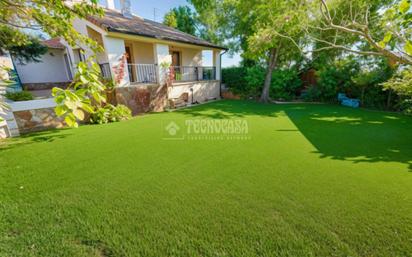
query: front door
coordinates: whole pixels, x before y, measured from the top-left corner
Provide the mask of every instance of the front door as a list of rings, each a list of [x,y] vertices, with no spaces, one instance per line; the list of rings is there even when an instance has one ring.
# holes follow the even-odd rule
[[[126,52],[126,56],[128,65],[129,78],[130,82],[134,82],[136,81],[135,76],[135,69],[134,65],[130,65],[133,63],[132,60],[132,54],[131,50],[129,46],[126,46],[125,48]]]
[[[182,72],[180,65],[180,52],[176,51],[173,51],[170,53],[172,57],[172,64],[171,64],[174,71],[174,78],[176,81],[180,81],[181,80]]]
[[[172,59],[172,66],[180,66],[180,52],[176,51],[172,51],[171,53]]]

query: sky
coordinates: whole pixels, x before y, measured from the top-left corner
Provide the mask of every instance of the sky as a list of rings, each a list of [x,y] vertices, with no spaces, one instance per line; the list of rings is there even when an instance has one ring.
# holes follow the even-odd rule
[[[171,9],[178,6],[183,5],[187,5],[187,0],[130,0],[131,2],[132,12],[146,19],[154,20],[158,22],[162,22],[165,14]],[[238,65],[241,59],[238,54],[233,56],[232,58],[226,53],[222,58],[222,67],[227,67],[234,66]],[[207,53],[204,56],[203,65],[207,66],[211,65],[211,54]],[[119,0],[115,0],[116,8],[120,9],[120,5]],[[100,0],[101,5],[106,5],[106,0]]]

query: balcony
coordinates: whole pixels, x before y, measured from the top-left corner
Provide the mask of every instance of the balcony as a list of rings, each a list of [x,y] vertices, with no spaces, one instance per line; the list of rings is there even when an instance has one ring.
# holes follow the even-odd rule
[[[216,67],[212,66],[172,66],[171,65],[170,70],[171,78],[172,76],[174,82],[182,82],[197,81],[201,81],[216,80]]]
[[[205,81],[209,81],[216,80],[216,66],[170,66],[169,71],[170,76],[174,82],[186,82]],[[130,83],[137,84],[158,84],[158,66],[155,64],[127,64],[128,69],[129,79]],[[100,67],[103,78],[110,79],[112,75],[111,76],[110,65],[107,63],[101,63]]]
[[[128,64],[129,81],[132,83],[148,83],[153,84],[157,83],[157,65],[155,64]]]

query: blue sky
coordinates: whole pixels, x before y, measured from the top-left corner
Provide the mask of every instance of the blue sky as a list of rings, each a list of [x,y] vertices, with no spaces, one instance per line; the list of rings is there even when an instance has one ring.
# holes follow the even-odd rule
[[[171,8],[176,7],[180,5],[186,5],[188,1],[184,0],[131,0],[132,10],[133,13],[138,15],[144,18],[152,20],[156,19],[157,22],[162,22],[165,13],[169,11]],[[240,56],[236,55],[231,59],[228,54],[225,54],[222,59],[222,66],[225,67],[236,65],[238,65],[240,61]],[[204,58],[204,65],[211,65],[210,57],[206,55]],[[120,8],[119,0],[115,0],[116,8]],[[104,5],[106,4],[106,0],[100,0],[101,4]]]

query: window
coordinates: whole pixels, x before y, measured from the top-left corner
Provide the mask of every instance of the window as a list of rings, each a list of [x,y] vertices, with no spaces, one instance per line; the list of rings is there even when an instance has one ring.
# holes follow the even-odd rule
[[[73,78],[71,66],[70,61],[70,59],[69,59],[67,54],[65,53],[64,55],[64,59],[66,67],[68,78],[70,80],[74,79]]]
[[[77,66],[78,63],[81,62],[85,61],[85,57],[83,53],[83,49],[79,49],[81,48],[77,49],[73,49],[74,59],[74,64]]]

